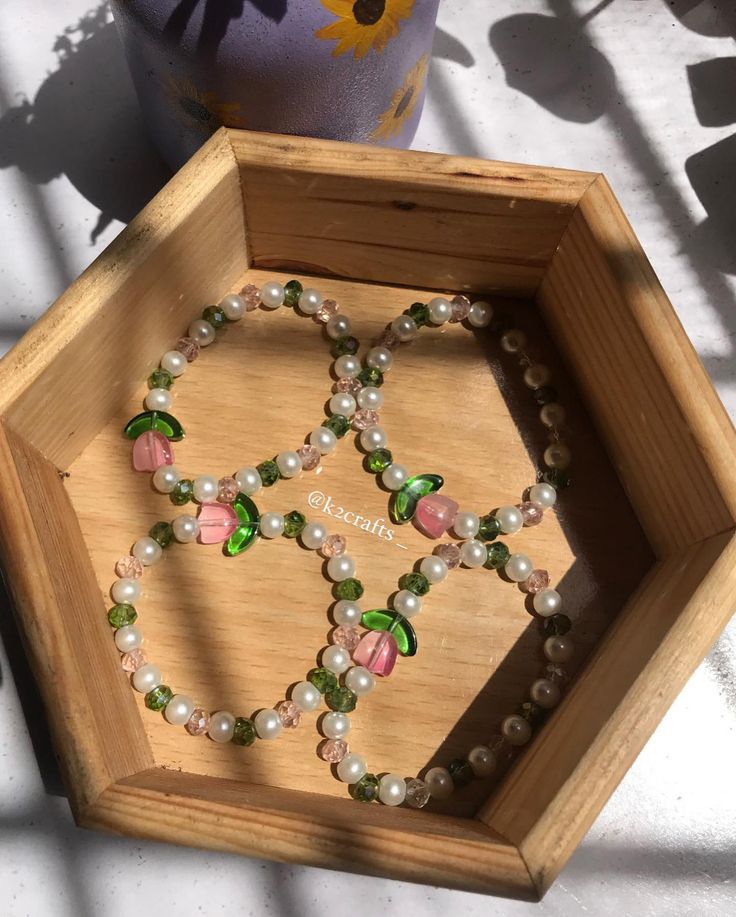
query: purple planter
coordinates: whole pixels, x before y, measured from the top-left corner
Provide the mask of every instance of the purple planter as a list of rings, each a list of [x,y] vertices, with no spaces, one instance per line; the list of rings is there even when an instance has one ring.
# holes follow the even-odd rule
[[[402,147],[411,144],[420,117],[439,0],[112,0],[113,12],[148,127],[164,158],[176,169],[221,125]]]

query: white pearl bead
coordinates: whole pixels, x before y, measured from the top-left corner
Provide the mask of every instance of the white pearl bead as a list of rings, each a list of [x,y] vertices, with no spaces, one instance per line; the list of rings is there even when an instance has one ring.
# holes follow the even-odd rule
[[[331,397],[329,403],[329,412],[332,414],[337,414],[349,417],[356,412],[356,402],[352,395],[346,393],[338,392]]]
[[[539,483],[532,486],[529,491],[529,500],[545,509],[550,508],[555,504],[557,497],[557,493],[554,487],[545,483]]]
[[[552,636],[547,638],[544,643],[543,648],[545,656],[550,662],[559,663],[567,662],[572,658],[574,650],[574,646],[571,639],[567,636]]]
[[[528,578],[534,568],[531,559],[525,554],[518,553],[511,554],[504,568],[506,574],[513,582],[522,582]]]
[[[283,534],[285,524],[284,515],[277,512],[272,511],[261,514],[259,528],[262,536],[270,539],[278,537]]]
[[[454,786],[451,774],[445,767],[432,767],[426,774],[424,779],[426,784],[432,798],[439,799],[447,799],[452,794]]]
[[[211,714],[208,730],[209,737],[214,741],[220,743],[226,743],[231,740],[234,732],[235,719],[234,715],[226,711],[217,711]]]
[[[310,712],[316,710],[320,705],[322,701],[322,696],[318,689],[310,682],[303,681],[296,684],[291,691],[291,699],[301,710]]]
[[[208,475],[203,475],[196,477],[193,481],[193,495],[195,500],[200,503],[215,502],[218,495],[218,481],[214,476]]]
[[[356,564],[354,559],[346,554],[334,556],[329,559],[327,563],[327,574],[330,579],[336,582],[341,582],[354,576],[356,569]]]
[[[171,493],[180,479],[180,474],[174,465],[161,465],[154,473],[152,477],[152,482],[155,489],[161,493]]]
[[[163,680],[161,670],[154,663],[146,663],[134,672],[132,678],[132,682],[134,689],[140,693],[147,693],[162,684]]]
[[[423,558],[420,564],[420,572],[426,577],[430,584],[436,584],[445,580],[449,573],[449,569],[443,558],[432,555]]]
[[[530,697],[533,702],[544,709],[550,709],[557,705],[560,699],[561,693],[558,685],[547,679],[538,679],[531,685],[530,692]]]
[[[337,739],[342,739],[350,732],[351,724],[349,717],[345,714],[337,712],[330,712],[325,715],[321,722],[321,730],[326,738]]]
[[[381,474],[381,480],[385,487],[392,491],[398,491],[406,481],[409,475],[406,467],[397,463],[391,463]]]
[[[296,451],[286,450],[279,453],[275,459],[277,465],[280,473],[283,478],[292,478],[298,475],[302,469],[302,460]]]
[[[366,356],[366,363],[369,367],[377,369],[384,373],[391,369],[394,360],[393,355],[390,349],[384,346],[375,346],[370,349]]]
[[[115,645],[120,652],[129,652],[140,647],[143,642],[143,635],[139,628],[134,624],[130,624],[122,627],[115,631],[114,637]]]
[[[239,490],[246,495],[250,495],[254,494],[260,490],[262,486],[262,480],[256,468],[252,466],[247,466],[238,470],[234,476],[236,480]]]
[[[406,589],[402,589],[397,592],[393,600],[393,609],[406,618],[411,618],[420,612],[422,608],[422,598]]]
[[[483,745],[477,745],[468,754],[467,759],[476,777],[481,778],[490,776],[496,768],[496,759],[491,749]]]
[[[327,532],[325,526],[319,522],[309,522],[304,528],[301,534],[301,540],[304,547],[314,550],[321,548],[327,536]]]
[[[328,320],[325,326],[326,333],[331,338],[336,340],[342,337],[349,335],[351,331],[351,323],[348,317],[342,314],[337,314]]]
[[[133,603],[141,596],[141,585],[137,580],[130,578],[120,578],[113,583],[111,590],[111,594],[112,598],[115,603]]]
[[[516,506],[509,505],[500,507],[495,511],[495,517],[498,521],[501,527],[501,532],[505,534],[514,534],[520,531],[523,526],[523,517],[520,511]]]
[[[384,429],[378,425],[374,425],[362,431],[360,437],[360,443],[363,449],[370,452],[380,448],[385,448],[387,444],[387,435]]]
[[[453,526],[454,531],[458,538],[465,539],[472,539],[478,534],[480,522],[479,516],[473,512],[467,511],[461,511],[456,514]]]
[[[357,394],[357,402],[360,408],[367,409],[378,410],[383,406],[384,400],[384,395],[379,389],[373,386],[366,386]]]
[[[462,543],[460,550],[460,558],[462,563],[469,568],[481,568],[488,558],[488,552],[484,543],[478,540],[472,539]]]
[[[566,413],[564,408],[560,403],[553,402],[543,406],[540,410],[539,416],[542,423],[549,428],[561,427],[564,423],[566,418]]]
[[[220,301],[219,306],[223,311],[227,319],[233,322],[238,321],[243,318],[246,313],[246,308],[244,300],[238,294],[228,294]]]
[[[346,783],[351,784],[357,783],[367,772],[367,763],[363,757],[354,753],[349,753],[337,764],[337,773],[340,780]]]
[[[316,447],[322,456],[331,453],[336,447],[337,443],[337,439],[334,433],[326,427],[318,427],[310,433],[309,438],[310,444]]]
[[[202,319],[197,319],[191,323],[188,329],[188,335],[199,343],[201,347],[209,346],[215,339],[216,333],[212,325],[208,322]]]
[[[322,304],[324,298],[321,293],[314,289],[304,289],[300,295],[298,301],[299,308],[304,314],[313,315],[317,312]]]
[[[178,351],[172,350],[166,352],[162,357],[160,363],[161,368],[166,370],[176,377],[181,376],[186,369],[187,365],[186,357]]]
[[[362,666],[353,666],[345,673],[345,685],[355,694],[359,696],[365,695],[372,691],[375,685],[375,679],[372,673],[367,669]]]
[[[551,373],[548,367],[543,364],[531,364],[525,371],[523,375],[524,382],[530,389],[537,389],[548,384],[551,379]]]
[[[358,603],[348,600],[340,600],[335,605],[333,611],[333,617],[336,624],[352,626],[359,624],[362,617],[362,610]]]
[[[172,395],[166,388],[151,388],[147,394],[145,400],[145,406],[148,410],[167,411],[171,408],[172,400]]]
[[[469,322],[473,327],[480,328],[485,327],[489,325],[493,314],[493,309],[490,303],[482,301],[477,301],[470,306],[467,317]]]
[[[263,285],[260,292],[262,304],[267,308],[272,309],[276,309],[283,305],[285,293],[283,285],[275,281],[270,281]]]
[[[514,714],[505,718],[502,723],[501,727],[501,731],[503,735],[510,744],[516,746],[521,746],[525,744],[530,740],[532,733],[531,727],[527,720],[518,715]]]
[[[336,645],[332,645],[325,648],[322,653],[322,665],[337,674],[341,674],[347,670],[351,664],[350,653],[344,648]]]
[[[500,341],[502,349],[506,352],[514,354],[520,352],[525,346],[527,342],[526,334],[521,329],[510,329],[502,335]]]
[[[401,342],[407,342],[416,338],[418,334],[418,326],[411,316],[402,314],[396,317],[391,323],[390,328],[397,336]]]
[[[392,806],[401,805],[404,801],[406,794],[406,783],[404,779],[398,775],[394,774],[387,774],[380,778],[379,785],[379,801],[385,805]]]
[[[200,527],[197,519],[193,515],[185,514],[174,518],[172,525],[174,536],[179,543],[191,543],[195,541],[199,535],[200,531]]]
[[[562,442],[558,442],[548,446],[543,455],[545,464],[550,468],[565,469],[569,466],[572,458],[572,453],[568,446]]]
[[[452,316],[453,309],[450,301],[443,297],[434,297],[428,304],[429,318],[432,323],[438,325],[446,323]]]
[[[175,694],[164,709],[164,717],[171,725],[185,725],[189,720],[194,710],[195,706],[193,700],[187,696],[182,694]]]
[[[263,709],[256,714],[253,719],[254,724],[257,735],[262,739],[275,739],[282,731],[283,725],[277,711],[273,709]]]
[[[133,544],[131,553],[145,566],[149,566],[158,562],[162,556],[162,548],[154,539],[149,536],[144,536]]]
[[[558,591],[552,588],[546,588],[535,594],[533,600],[533,606],[535,611],[542,617],[548,617],[558,613],[562,607],[562,599]]]
[[[335,374],[339,378],[352,378],[356,376],[361,372],[362,366],[360,361],[355,355],[346,354],[339,357],[335,360],[334,367]]]

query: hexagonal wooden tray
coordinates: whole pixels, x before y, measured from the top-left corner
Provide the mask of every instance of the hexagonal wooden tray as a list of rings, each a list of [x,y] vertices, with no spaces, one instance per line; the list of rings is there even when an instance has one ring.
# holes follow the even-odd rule
[[[536,898],[546,890],[730,614],[735,590],[736,453],[733,428],[603,176],[221,130],[43,317],[0,364],[0,550],[24,640],[40,686],[76,818],[81,826],[467,889]],[[120,426],[140,408],[144,379],[201,307],[250,280],[306,275],[347,309],[362,340],[369,340],[394,314],[433,291],[475,291],[504,299],[554,370],[569,411],[575,482],[543,525],[516,536],[515,545],[551,571],[575,620],[578,672],[562,703],[504,776],[457,792],[444,806],[417,811],[356,804],[314,753],[318,738],[310,721],[276,741],[243,749],[189,737],[143,707],[121,670],[105,615],[114,562],[154,521],[174,515],[167,499],[152,492],[146,476],[132,474]],[[325,638],[329,589],[314,558],[284,540],[226,562],[216,547],[176,546],[147,578],[139,609],[150,649],[172,685],[212,709],[246,710],[273,703],[309,668]],[[485,571],[464,571],[430,594],[417,624],[421,648],[357,708],[352,741],[376,769],[413,774],[489,738],[540,670],[540,635],[517,589]],[[386,385],[383,417],[392,446],[413,471],[440,471],[460,504],[490,508],[514,500],[534,478],[543,440],[516,368],[500,355],[492,336],[447,325],[403,349]],[[297,445],[318,421],[329,389],[327,348],[317,327],[289,310],[251,314],[205,354],[176,385],[176,412],[188,431],[176,457],[186,474],[227,471]],[[319,474],[281,483],[258,499],[262,509],[305,508],[314,489],[373,521],[386,516],[386,501],[348,438]],[[367,588],[366,607],[378,607],[428,545],[411,526],[389,541],[335,519],[330,528],[346,533]]]

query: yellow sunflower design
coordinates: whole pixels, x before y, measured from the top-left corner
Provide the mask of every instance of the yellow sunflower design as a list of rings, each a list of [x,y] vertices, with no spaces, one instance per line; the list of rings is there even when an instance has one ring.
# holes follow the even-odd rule
[[[222,125],[237,128],[245,127],[245,123],[240,113],[240,103],[235,102],[231,103],[221,101],[214,92],[203,92],[195,84],[188,80],[178,80],[168,75],[166,79],[166,91],[172,100],[180,120],[185,126],[199,130],[208,136],[215,133]]]
[[[378,124],[371,134],[371,139],[377,141],[385,141],[399,134],[414,111],[425,81],[429,62],[429,55],[425,53],[407,74],[402,85],[393,95],[389,106],[378,118]]]
[[[323,6],[339,18],[335,21],[315,32],[317,38],[339,42],[332,52],[332,56],[338,56],[353,50],[355,59],[362,59],[372,47],[377,53],[381,53],[389,42],[399,34],[401,21],[409,18],[413,11],[415,0],[321,0]]]

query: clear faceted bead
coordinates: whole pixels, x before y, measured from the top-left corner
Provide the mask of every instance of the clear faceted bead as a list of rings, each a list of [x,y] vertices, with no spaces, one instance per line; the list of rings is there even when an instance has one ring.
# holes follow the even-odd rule
[[[408,805],[414,808],[423,808],[428,802],[430,798],[430,793],[428,785],[422,780],[417,778],[413,778],[406,781],[406,791],[405,800]]]
[[[445,543],[437,546],[433,553],[444,561],[449,569],[455,569],[460,565],[461,557],[461,552],[459,547],[452,543]]]
[[[527,526],[531,526],[538,525],[543,520],[543,509],[538,505],[530,501],[527,501],[520,504],[518,508],[522,516],[524,525]]]
[[[144,650],[137,648],[123,654],[121,658],[121,665],[124,671],[128,673],[136,672],[140,668],[147,663],[147,658]]]
[[[361,635],[356,628],[345,625],[339,625],[334,631],[332,635],[333,641],[336,645],[340,646],[352,653],[357,647],[361,640]]]
[[[529,594],[536,594],[549,586],[549,575],[546,570],[538,569],[534,569],[524,583],[524,587]]]
[[[200,353],[200,344],[193,338],[185,336],[177,340],[176,349],[184,355],[188,362],[196,360]]]
[[[319,465],[321,458],[320,453],[316,446],[309,444],[304,444],[296,450],[302,462],[302,469],[307,471],[312,470]]]
[[[220,479],[218,483],[218,500],[223,503],[230,503],[234,502],[239,492],[239,488],[236,479],[231,476],[227,476]]]
[[[346,377],[338,380],[335,385],[335,392],[346,393],[355,396],[360,392],[363,387],[362,383],[356,378],[350,377]]]
[[[383,346],[391,350],[395,349],[401,342],[399,336],[389,328],[387,328],[380,334],[376,341],[376,346]]]
[[[336,534],[328,535],[322,546],[321,552],[325,557],[330,558],[335,556],[339,556],[345,553],[347,542],[344,536]]]
[[[277,705],[276,710],[284,728],[295,728],[300,724],[302,712],[301,708],[293,701],[289,700],[283,700]]]
[[[348,752],[348,745],[343,739],[329,739],[320,746],[320,755],[327,763],[336,764],[343,760]]]
[[[241,298],[244,299],[246,311],[250,312],[258,308],[261,298],[260,289],[253,284],[248,283],[243,287],[240,293]]]
[[[325,299],[315,314],[315,319],[320,322],[326,323],[339,312],[339,305],[335,300],[329,299]]]
[[[563,685],[569,681],[569,674],[564,668],[555,663],[549,663],[546,667],[544,677],[553,682],[559,686]]]
[[[364,430],[379,423],[379,414],[375,410],[369,409],[360,409],[353,415],[353,428],[357,430]]]
[[[143,565],[139,559],[132,555],[128,555],[119,559],[115,566],[116,575],[121,578],[128,578],[137,579],[141,577],[143,573]]]
[[[497,733],[486,743],[492,752],[499,765],[504,765],[509,763],[513,756],[513,748],[503,735]]]
[[[470,308],[470,300],[465,295],[457,295],[451,300],[452,310],[452,315],[449,322],[457,323],[462,321],[467,318]]]
[[[206,733],[209,727],[210,721],[209,713],[202,708],[196,707],[192,713],[185,727],[188,733],[195,736],[202,735]]]

